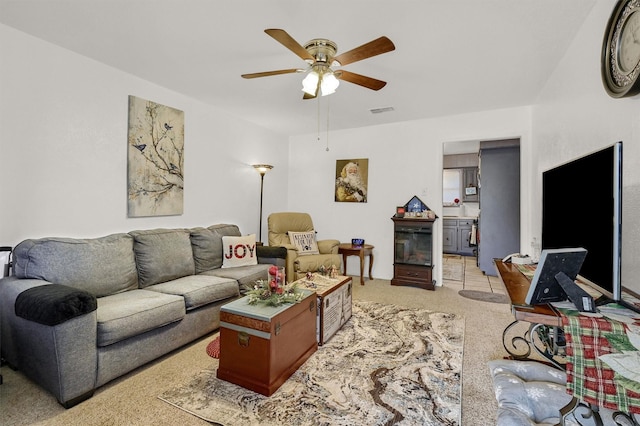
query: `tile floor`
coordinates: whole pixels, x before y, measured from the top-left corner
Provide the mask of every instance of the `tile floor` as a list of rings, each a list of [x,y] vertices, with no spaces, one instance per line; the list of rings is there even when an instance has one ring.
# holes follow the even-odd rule
[[[464,277],[463,281],[459,281],[444,279],[442,284],[460,290],[464,289],[467,290],[488,291],[496,293],[506,294],[506,290],[499,277],[495,276],[486,275],[478,268],[476,258],[471,256],[459,256],[460,261],[464,263]]]

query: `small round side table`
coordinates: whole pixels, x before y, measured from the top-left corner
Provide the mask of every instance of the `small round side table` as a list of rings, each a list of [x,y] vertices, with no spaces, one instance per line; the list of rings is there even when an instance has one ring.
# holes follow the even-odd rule
[[[374,246],[369,244],[364,244],[360,246],[356,246],[350,243],[341,243],[339,246],[339,254],[342,254],[343,260],[344,275],[347,276],[347,256],[358,256],[360,259],[360,281],[361,285],[364,285],[364,260],[365,256],[369,256],[369,279],[373,281],[372,272],[372,268],[374,260],[373,251]]]

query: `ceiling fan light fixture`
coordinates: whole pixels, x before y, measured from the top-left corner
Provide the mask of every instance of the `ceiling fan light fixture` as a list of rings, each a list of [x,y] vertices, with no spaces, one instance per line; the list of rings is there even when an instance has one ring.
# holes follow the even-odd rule
[[[333,71],[330,67],[335,64],[342,66],[395,50],[395,46],[387,37],[383,36],[336,56],[338,51],[336,43],[326,39],[313,39],[302,46],[283,29],[264,29],[267,34],[307,63],[307,69],[308,73],[303,80],[302,90],[305,94],[302,99],[314,99],[320,91],[323,97],[334,93],[339,85],[339,79],[373,90],[381,90],[387,82],[362,75],[342,70]],[[246,74],[240,76],[247,79],[285,74],[296,73],[305,71],[295,68]]]
[[[320,76],[314,69],[313,71],[309,72],[302,82],[302,91],[314,97],[316,94],[318,83]]]
[[[332,71],[327,73],[323,74],[322,78],[321,87],[321,92],[322,96],[326,96],[335,93],[335,92],[339,85],[339,81],[336,77]]]

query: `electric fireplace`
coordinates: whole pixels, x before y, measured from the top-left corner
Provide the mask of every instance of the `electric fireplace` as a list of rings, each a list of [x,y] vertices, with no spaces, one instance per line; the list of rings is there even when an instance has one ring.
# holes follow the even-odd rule
[[[432,278],[433,260],[433,225],[436,219],[418,218],[405,218],[393,217],[394,225],[394,277],[391,281],[391,285],[398,285],[413,286],[433,290],[435,286]]]
[[[426,266],[432,266],[432,223],[418,223],[416,224],[402,223],[395,226],[394,234],[395,248],[395,263]]]

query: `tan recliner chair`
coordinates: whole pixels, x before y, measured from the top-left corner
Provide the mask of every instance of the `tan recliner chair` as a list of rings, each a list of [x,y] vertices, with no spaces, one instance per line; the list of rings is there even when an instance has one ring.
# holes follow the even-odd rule
[[[338,252],[339,241],[334,239],[321,240],[317,242],[319,254],[311,254],[299,255],[295,246],[291,244],[288,233],[289,231],[296,232],[307,232],[315,230],[310,215],[306,213],[287,212],[271,213],[268,218],[268,242],[269,246],[277,246],[287,248],[286,264],[285,268],[286,280],[289,283],[305,276],[307,272],[317,272],[322,264],[326,269],[335,265],[341,273],[341,257]]]

